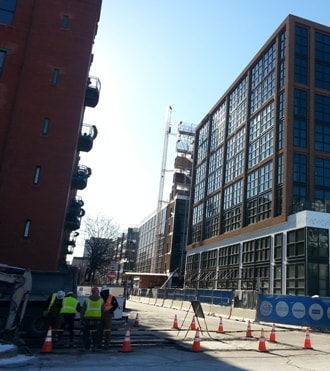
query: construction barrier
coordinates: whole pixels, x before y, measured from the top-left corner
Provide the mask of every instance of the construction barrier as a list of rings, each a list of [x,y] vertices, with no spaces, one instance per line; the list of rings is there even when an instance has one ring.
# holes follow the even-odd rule
[[[233,307],[230,315],[228,318],[233,319],[239,320],[243,321],[248,320],[254,321],[256,317],[256,310],[246,309],[241,308],[237,308]]]
[[[157,298],[150,298],[149,301],[149,303],[147,304],[151,305],[155,305],[157,300]]]
[[[206,315],[215,316],[222,316],[223,318],[244,321],[250,320],[251,322],[255,321],[256,315],[256,311],[249,309],[237,308],[230,306],[225,306],[203,303],[201,303],[203,311]],[[182,301],[169,299],[155,298],[143,298],[136,296],[130,296],[129,300],[151,305],[185,311],[189,311],[191,307],[191,301]]]
[[[228,319],[230,318],[232,310],[232,307],[230,306],[223,306],[219,305],[209,304],[208,308],[205,311],[208,315],[217,316],[221,315],[222,316]]]
[[[174,309],[181,310],[182,305],[182,301],[178,300],[173,300],[171,308],[172,307]]]
[[[172,306],[173,300],[171,299],[164,299],[162,307],[163,306],[165,308],[172,308]]]
[[[150,298],[148,297],[141,297],[141,298],[140,302],[145,304],[149,304],[149,302]]]
[[[189,311],[189,310],[191,307],[191,302],[189,301],[190,302],[186,301],[183,301],[182,303],[181,310],[185,311]]]
[[[155,305],[158,306],[163,306],[164,299],[158,298],[157,299]]]

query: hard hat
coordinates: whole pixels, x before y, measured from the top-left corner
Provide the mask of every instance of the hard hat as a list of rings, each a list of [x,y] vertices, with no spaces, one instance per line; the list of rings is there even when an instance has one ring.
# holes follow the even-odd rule
[[[73,297],[74,293],[71,291],[70,291],[66,293],[67,296],[72,295]]]
[[[95,286],[93,288],[92,286],[91,292],[94,293],[99,293],[99,289]]]
[[[56,295],[57,299],[61,300],[62,299],[65,297],[65,292],[63,290],[59,290]]]
[[[104,291],[108,291],[109,289],[109,287],[105,285],[104,284],[101,288],[101,292]]]

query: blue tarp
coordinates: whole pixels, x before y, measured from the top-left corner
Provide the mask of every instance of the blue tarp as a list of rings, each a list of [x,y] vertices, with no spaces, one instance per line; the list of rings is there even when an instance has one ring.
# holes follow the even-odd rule
[[[284,296],[259,294],[258,299],[256,317],[256,321],[270,322],[317,328],[330,328],[330,298],[326,297],[314,297],[316,298],[301,296]]]

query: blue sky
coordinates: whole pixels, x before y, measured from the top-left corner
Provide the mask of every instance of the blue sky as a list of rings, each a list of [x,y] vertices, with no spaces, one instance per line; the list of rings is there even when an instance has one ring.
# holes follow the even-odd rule
[[[92,168],[92,175],[89,179],[88,187],[80,193],[84,201],[86,213],[92,216],[101,213],[111,218],[125,231],[131,225],[137,226],[157,208],[167,106],[172,105],[172,126],[175,133],[178,121],[198,124],[287,16],[291,14],[330,26],[330,2],[323,0],[235,0],[103,0],[101,17],[94,47],[94,60],[90,74],[100,77],[102,85],[100,103],[96,108],[86,110],[84,122],[97,125],[99,132],[92,151],[81,156],[81,163]],[[172,168],[175,151],[175,136],[171,136],[168,152],[167,169]],[[167,199],[170,192],[169,183],[172,173],[167,173],[163,200]]]

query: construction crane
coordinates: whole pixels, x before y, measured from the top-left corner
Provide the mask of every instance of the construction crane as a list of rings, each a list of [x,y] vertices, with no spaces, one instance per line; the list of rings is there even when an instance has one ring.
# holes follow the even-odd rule
[[[161,214],[164,201],[163,198],[164,187],[166,170],[167,154],[168,145],[169,137],[171,133],[171,122],[172,108],[173,107],[169,106],[167,112],[166,117],[164,138],[163,151],[159,188],[158,199],[156,214],[156,219],[154,240],[154,244],[152,252],[151,265],[151,273],[157,273],[158,258],[161,253],[158,249],[162,248],[161,241],[162,232],[161,229],[162,221]]]

